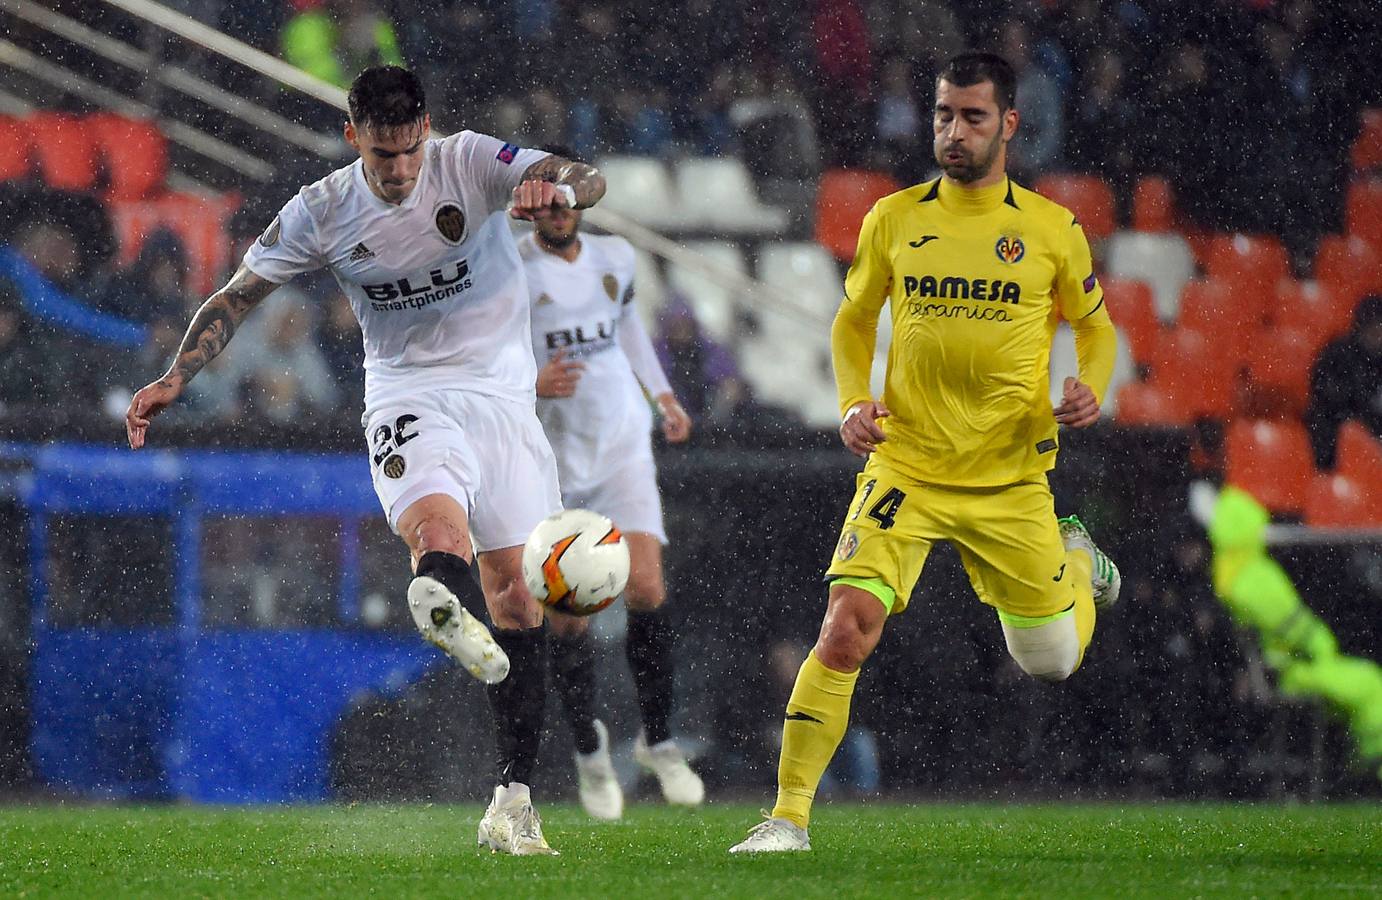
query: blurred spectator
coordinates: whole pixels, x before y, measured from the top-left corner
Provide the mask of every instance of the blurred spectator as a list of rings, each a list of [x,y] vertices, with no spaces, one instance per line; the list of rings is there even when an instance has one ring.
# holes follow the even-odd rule
[[[345,89],[361,70],[371,65],[403,63],[394,26],[382,9],[371,0],[293,0],[299,11],[284,26],[281,39],[283,56],[286,61],[323,80]]]
[[[876,130],[886,157],[880,161],[883,167],[890,168],[901,182],[911,184],[922,180],[922,174],[928,167],[931,145],[929,128],[924,127],[929,123],[930,115],[924,116],[913,86],[911,65],[901,57],[888,60],[883,69],[881,91],[876,108]]]
[[[1238,107],[1230,95],[1230,87],[1219,80],[1211,80],[1204,49],[1199,43],[1187,39],[1170,54],[1151,110],[1153,125],[1147,131],[1154,148],[1149,158],[1172,181],[1180,212],[1199,225],[1211,227],[1224,225],[1228,220],[1226,196],[1231,194],[1237,173],[1222,156],[1226,136],[1236,131],[1231,119]]]
[[[326,361],[313,336],[310,312],[302,296],[280,289],[257,310],[258,324],[253,341],[241,344],[233,368],[244,405],[242,415],[261,421],[283,424],[299,423],[331,412],[338,398],[338,390]]]
[[[1126,209],[1141,161],[1138,150],[1142,130],[1136,106],[1124,93],[1124,64],[1119,55],[1108,49],[1096,51],[1085,73],[1085,79],[1075,98],[1072,128],[1067,136],[1066,155],[1073,170],[1098,175],[1108,182]]]
[[[1031,37],[1027,25],[1014,17],[1003,24],[1000,35],[1001,53],[1012,64],[1017,76],[1016,102],[1020,117],[1020,124],[1009,150],[1010,165],[1019,180],[1031,184],[1039,175],[1058,167],[1065,133],[1064,112],[1059,89],[1054,78],[1033,63]]]
[[[52,332],[26,315],[15,289],[0,283],[0,415],[21,406],[59,405],[72,397],[72,379],[75,360],[71,351],[63,347]]]
[[[1359,420],[1375,435],[1382,437],[1382,294],[1364,298],[1355,311],[1352,331],[1329,344],[1319,355],[1312,370],[1310,398],[1306,418],[1318,466],[1324,469],[1333,467],[1338,427],[1350,418]]]
[[[741,71],[743,86],[728,110],[730,120],[738,131],[742,155],[746,165],[754,174],[770,178],[803,179],[814,177],[819,171],[821,163],[816,128],[806,101],[790,72],[784,65],[745,68]]]
[[[701,332],[692,310],[683,298],[674,295],[659,315],[658,338],[655,345],[661,363],[674,392],[693,419],[722,423],[733,419],[749,402],[748,390],[738,373],[732,357],[727,351]]]
[[[871,37],[860,4],[855,0],[813,0],[811,12],[814,59],[814,71],[816,76],[814,104],[829,165],[846,165],[858,158],[869,142],[873,85],[875,74]]]
[[[100,304],[109,313],[134,322],[149,324],[169,319],[181,324],[190,311],[192,298],[186,292],[188,264],[182,243],[172,231],[160,228],[145,240],[134,263],[110,280]]]

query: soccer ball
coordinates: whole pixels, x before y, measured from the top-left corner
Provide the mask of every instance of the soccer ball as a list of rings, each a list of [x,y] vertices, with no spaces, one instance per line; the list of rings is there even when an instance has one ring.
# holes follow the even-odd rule
[[[604,609],[614,602],[626,585],[630,569],[630,557],[627,543],[616,526],[606,517],[587,510],[569,509],[553,515],[539,523],[526,542],[522,559],[525,582],[536,599],[553,610],[576,616],[587,616]]]

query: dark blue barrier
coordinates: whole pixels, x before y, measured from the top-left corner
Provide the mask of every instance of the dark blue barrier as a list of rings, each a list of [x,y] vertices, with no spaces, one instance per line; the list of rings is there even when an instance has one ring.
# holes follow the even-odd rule
[[[200,618],[199,576],[202,522],[209,516],[329,516],[343,520],[338,605],[347,624],[352,619],[360,580],[356,525],[361,518],[380,515],[363,456],[204,452],[132,452],[88,447],[54,446],[28,451],[34,471],[20,495],[29,513],[31,590],[33,598],[33,757],[39,777],[55,787],[116,797],[184,799],[209,802],[281,802],[325,799],[328,789],[326,744],[330,729],[352,699],[364,691],[391,692],[415,680],[442,657],[416,639],[362,631],[202,629]],[[53,515],[162,516],[173,521],[175,622],[170,626],[129,629],[57,628],[48,621],[49,522]]]

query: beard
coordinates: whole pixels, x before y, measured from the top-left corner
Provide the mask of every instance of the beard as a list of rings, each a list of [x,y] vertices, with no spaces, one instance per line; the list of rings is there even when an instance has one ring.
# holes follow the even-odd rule
[[[1002,144],[1001,135],[996,135],[990,144],[979,153],[964,148],[936,147],[936,159],[945,174],[953,180],[963,184],[970,184],[981,180],[990,173]],[[957,162],[947,162],[943,155],[951,149],[957,149],[963,158]]]
[[[567,233],[553,233],[537,228],[537,237],[548,247],[555,250],[564,250],[571,246],[577,239],[577,231],[573,229]]]

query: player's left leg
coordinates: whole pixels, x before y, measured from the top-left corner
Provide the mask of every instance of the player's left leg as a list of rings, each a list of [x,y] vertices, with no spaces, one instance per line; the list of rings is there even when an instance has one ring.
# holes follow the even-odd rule
[[[644,532],[625,533],[630,552],[630,576],[624,595],[627,610],[626,657],[632,673],[644,729],[635,744],[635,759],[656,776],[665,799],[672,804],[694,806],[704,801],[704,785],[700,778],[689,766],[683,753],[671,737],[669,722],[674,699],[674,668],[673,651],[675,639],[662,608],[666,598],[662,558],[662,542],[657,535]]]
[[[549,643],[553,668],[552,679],[573,736],[574,754],[578,777],[578,793],[583,807],[594,819],[617,820],[623,815],[623,793],[612,764],[608,729],[595,717],[594,706],[596,691],[595,650],[588,619],[563,614],[549,609],[546,613],[550,632]]]

